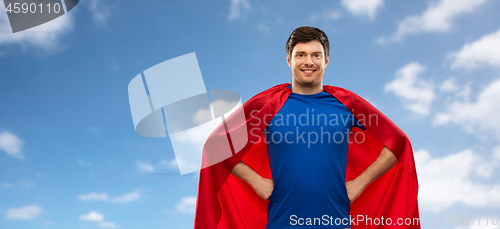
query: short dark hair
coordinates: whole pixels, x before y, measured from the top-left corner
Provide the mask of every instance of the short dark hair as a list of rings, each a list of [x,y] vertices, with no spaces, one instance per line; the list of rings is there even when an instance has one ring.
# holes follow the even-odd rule
[[[322,45],[326,56],[329,56],[329,42],[326,34],[321,30],[317,28],[313,27],[305,26],[301,26],[294,30],[289,37],[287,41],[286,46],[287,55],[291,56],[293,48],[294,48],[297,43],[304,42],[308,42],[314,40],[318,40]]]

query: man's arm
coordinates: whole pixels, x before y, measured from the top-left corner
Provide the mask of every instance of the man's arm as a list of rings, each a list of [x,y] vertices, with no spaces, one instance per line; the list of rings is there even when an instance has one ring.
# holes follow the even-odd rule
[[[262,198],[267,201],[271,195],[274,185],[273,181],[270,179],[263,178],[247,165],[241,161],[239,161],[232,170],[232,174],[236,176],[251,185],[257,194]]]
[[[391,169],[397,163],[397,159],[394,155],[391,150],[384,146],[379,155],[377,159],[362,173],[358,177],[353,180],[346,182],[346,185],[349,201],[351,203],[360,195],[367,185],[371,183],[377,179]]]

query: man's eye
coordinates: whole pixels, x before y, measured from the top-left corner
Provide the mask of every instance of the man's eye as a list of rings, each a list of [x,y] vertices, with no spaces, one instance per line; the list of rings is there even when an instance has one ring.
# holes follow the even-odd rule
[[[303,57],[303,54],[300,54],[297,56],[302,57]]]

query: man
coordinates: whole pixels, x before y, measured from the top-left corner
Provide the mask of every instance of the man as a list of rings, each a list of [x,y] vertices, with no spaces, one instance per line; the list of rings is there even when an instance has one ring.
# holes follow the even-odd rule
[[[293,31],[287,42],[287,62],[292,72],[292,84],[279,85],[258,94],[244,104],[244,112],[247,118],[246,123],[239,123],[236,128],[219,129],[219,136],[236,132],[244,125],[248,130],[248,143],[229,159],[201,171],[195,222],[195,228],[294,228],[308,225],[314,228],[347,228],[360,225],[380,227],[389,226],[405,228],[420,228],[418,223],[402,223],[389,217],[411,216],[418,218],[418,205],[416,199],[417,183],[411,147],[406,135],[386,117],[373,107],[353,93],[339,88],[323,85],[323,75],[329,59],[329,44],[326,34],[318,28],[303,26]],[[215,138],[216,133],[206,141],[204,159],[209,155]],[[353,221],[350,212],[365,213],[362,220]],[[391,200],[385,199],[385,190],[399,200],[394,202],[395,206],[390,206]],[[367,122],[363,116],[375,114],[376,123]],[[390,170],[392,175],[380,181],[374,182]],[[363,135],[362,141],[351,141],[359,132]],[[252,212],[240,212],[245,204]],[[362,192],[373,182],[367,194]],[[363,194],[363,202],[354,201]],[[294,117],[293,123],[288,122],[288,117]],[[251,222],[246,215],[256,218]],[[307,122],[303,124],[301,118],[307,118]],[[398,157],[389,149],[394,149]],[[404,211],[395,214],[394,210]],[[363,205],[376,204],[372,207]],[[357,116],[364,119],[358,121]],[[201,225],[208,222],[208,226]]]

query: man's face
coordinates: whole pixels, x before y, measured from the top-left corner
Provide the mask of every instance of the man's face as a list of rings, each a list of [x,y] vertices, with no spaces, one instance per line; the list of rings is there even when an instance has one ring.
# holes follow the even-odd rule
[[[290,67],[292,71],[293,79],[294,83],[297,83],[302,86],[313,86],[318,84],[322,84],[322,82],[324,71],[328,63],[328,57],[325,56],[324,50],[322,44],[318,40],[314,40],[306,43],[297,43],[294,47],[292,51],[291,57],[287,55],[287,62]]]

